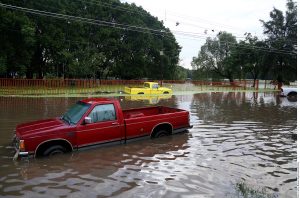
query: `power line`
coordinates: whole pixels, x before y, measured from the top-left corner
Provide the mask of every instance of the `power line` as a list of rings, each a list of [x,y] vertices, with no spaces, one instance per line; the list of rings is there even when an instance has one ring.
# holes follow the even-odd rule
[[[295,55],[297,54],[291,51],[275,49],[262,47],[254,46],[250,46],[246,44],[237,43],[222,41],[218,41],[222,44],[227,44],[233,46],[235,46],[246,49],[253,49],[260,50],[265,52],[269,52],[281,54]],[[176,34],[180,35],[184,37],[185,36],[191,37],[197,39],[197,38],[202,39],[208,39],[204,37],[203,36],[187,34],[179,32],[175,32],[174,34]]]
[[[90,24],[104,26],[118,29],[134,31],[136,32],[152,34],[166,37],[173,38],[173,37],[168,35],[168,34],[172,35],[171,32],[167,32],[163,30],[154,29],[141,27],[142,26],[135,26],[124,24],[104,21],[87,18],[75,16],[56,13],[44,11],[33,9],[21,7],[5,4],[0,3],[0,7],[9,8],[9,9],[18,10],[29,13],[34,14],[53,17],[55,18],[72,20]],[[174,31],[175,34],[177,34],[188,37],[195,38],[205,39],[207,38],[198,34],[200,33],[195,33],[178,31]],[[262,50],[275,53],[281,53],[290,54],[294,52],[284,50],[265,48],[260,47],[246,46],[247,47],[256,48],[254,49]],[[237,43],[224,42],[224,43],[237,45],[235,44]]]
[[[120,29],[123,29],[135,31],[144,33],[148,33],[146,32],[140,31],[138,30],[150,31],[151,34],[155,34],[159,35],[166,34],[171,34],[171,32],[168,32],[164,30],[160,30],[156,29],[146,28],[139,26],[135,26],[113,22],[104,21],[82,17],[75,16],[62,14],[45,11],[16,6],[5,4],[0,3],[0,7],[2,7],[16,10],[20,10],[28,13],[41,15],[48,16],[61,19],[66,19],[76,21],[78,21],[91,24],[112,27]]]
[[[95,0],[86,1],[84,0],[76,0],[78,1],[94,5],[97,5],[111,8],[112,9],[117,9],[118,7],[118,10],[124,11],[132,13],[137,13],[142,15],[146,15],[148,13],[142,12],[141,12],[137,10],[132,11],[131,9],[127,9],[119,6],[115,7],[111,7],[114,5],[107,3],[105,3],[101,2],[101,3]],[[202,29],[208,30],[212,28],[210,28],[201,26],[196,25],[196,24],[184,22],[183,24],[187,24],[193,27],[198,27]],[[187,34],[189,33],[194,35],[198,35],[198,34],[202,35],[207,36],[207,34],[191,32],[186,32],[173,30],[171,29],[172,32],[176,32],[177,33],[179,32]],[[216,32],[220,32],[223,30],[214,28],[213,27],[212,31]],[[181,13],[181,17],[184,16],[186,16],[192,19],[198,18],[196,17],[195,17],[187,15],[182,15]],[[244,36],[239,36],[233,35],[237,38],[248,38]],[[202,19],[202,20],[206,21],[210,21],[208,20]],[[125,1],[126,3],[131,1]],[[174,15],[172,16],[176,16],[178,15]],[[210,35],[208,36],[212,36],[214,35]],[[252,34],[249,32],[248,32],[248,33]],[[130,2],[133,3],[135,2]],[[172,12],[175,13],[177,12]],[[222,23],[217,23],[220,24]],[[173,21],[175,21],[174,19]],[[196,21],[195,19],[194,21]],[[181,21],[180,23],[182,23]],[[283,51],[285,51],[284,49]]]
[[[132,11],[131,9],[127,9],[122,7],[122,9],[120,6],[112,7],[113,5],[108,3],[98,2],[97,2],[94,0],[89,1],[81,0],[75,0],[78,1],[83,2],[92,5],[97,5],[103,7],[107,7],[116,10],[123,11],[131,13],[143,15],[147,15],[147,13],[136,10]],[[196,27],[207,30],[210,30],[218,32],[219,31],[224,31],[222,30],[217,28],[205,27],[194,24],[187,22],[183,22],[180,20],[172,20],[176,22],[180,21],[180,23],[190,25],[188,26]],[[244,36],[236,36],[236,38],[247,38]],[[181,15],[179,19],[185,18]],[[198,21],[194,19],[196,18],[194,17],[193,17],[194,21]],[[191,20],[190,18],[189,21]],[[189,17],[191,17],[190,15]]]
[[[167,12],[172,14],[167,14],[173,16],[180,18],[185,18],[189,21],[203,21],[207,23],[208,24],[215,24],[213,23],[218,24],[216,25],[223,27],[221,26],[231,29],[235,29],[237,28],[229,25],[228,25],[220,23],[206,19],[202,18],[189,15],[184,14],[177,12],[169,11]],[[135,2],[130,1],[126,0],[122,1],[124,2],[135,3]],[[154,8],[152,8],[156,11],[159,9],[156,7]],[[165,10],[161,10],[164,14],[165,14]]]
[[[66,42],[68,42],[74,44],[74,43],[77,44],[83,44],[95,46],[98,44],[93,44],[88,41],[73,40],[65,39],[63,40]],[[251,49],[255,49],[251,46],[244,47],[242,46],[236,46],[237,44],[231,46],[236,48]],[[19,29],[3,28],[0,27],[0,29],[4,30],[15,31],[13,32],[18,32],[21,30]],[[269,53],[273,51],[260,49],[258,50],[265,52],[269,52]],[[239,53],[239,55],[248,55],[253,53]],[[295,54],[285,53],[279,53],[282,54],[294,55]],[[221,42],[222,43],[231,45],[231,43]],[[200,40],[198,39],[188,38],[194,40]],[[181,34],[180,37],[182,37]],[[183,38],[185,38],[184,36]],[[203,39],[205,39],[204,37]],[[164,52],[166,52],[165,50]],[[274,53],[276,53],[275,51]]]
[[[113,4],[105,3],[106,2],[101,2],[94,0],[87,1],[83,0],[75,0],[84,3],[86,3],[92,5],[97,5],[101,7],[104,7],[109,8],[115,10],[123,11],[131,13],[143,15],[147,15],[149,13],[142,12],[137,10],[127,9],[129,8],[124,8],[118,5],[119,6],[114,6]],[[179,23],[187,24],[193,27],[196,27],[207,30],[211,30],[210,29],[215,32],[219,32],[223,30],[215,28],[210,28],[196,25],[196,24],[185,22],[181,22]],[[233,35],[237,38],[247,38],[244,36],[239,36]],[[187,16],[191,18],[192,19],[196,18],[191,16],[185,15],[182,16]],[[202,19],[202,20],[206,21],[210,21],[208,20]],[[191,33],[194,34],[200,34],[198,33]],[[202,34],[206,36],[207,36],[207,34]],[[126,1],[126,3],[129,2],[131,1]],[[170,30],[175,31],[177,30],[172,30],[172,29]],[[174,15],[172,16],[176,16],[178,15]],[[208,35],[210,36],[212,36],[213,35]],[[175,13],[177,12],[172,12]],[[222,23],[217,23],[220,24]],[[40,3],[39,5],[41,5]],[[54,8],[53,6],[52,8]],[[195,19],[194,21],[196,21]]]

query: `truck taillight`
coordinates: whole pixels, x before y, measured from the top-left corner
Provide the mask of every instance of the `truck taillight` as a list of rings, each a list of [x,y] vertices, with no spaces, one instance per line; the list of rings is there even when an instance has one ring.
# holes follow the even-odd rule
[[[25,151],[25,144],[24,140],[20,140],[19,143],[19,150],[21,151]]]

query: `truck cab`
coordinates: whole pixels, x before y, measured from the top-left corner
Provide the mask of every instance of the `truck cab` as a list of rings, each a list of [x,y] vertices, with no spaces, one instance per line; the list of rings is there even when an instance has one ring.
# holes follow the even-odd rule
[[[158,83],[156,82],[145,82],[143,85],[143,87],[125,87],[125,93],[130,94],[144,94],[151,95],[168,94],[172,94],[172,90],[168,88],[164,87],[160,87]]]

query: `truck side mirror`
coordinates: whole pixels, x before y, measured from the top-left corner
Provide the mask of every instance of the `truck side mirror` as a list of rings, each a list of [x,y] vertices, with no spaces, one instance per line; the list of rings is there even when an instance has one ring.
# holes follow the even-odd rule
[[[92,119],[89,117],[85,117],[84,120],[84,124],[91,124],[92,123]]]

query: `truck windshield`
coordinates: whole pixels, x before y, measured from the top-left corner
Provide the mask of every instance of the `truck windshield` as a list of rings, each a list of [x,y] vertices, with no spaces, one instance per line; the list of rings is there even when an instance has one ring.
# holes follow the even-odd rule
[[[90,105],[91,104],[84,103],[79,101],[68,110],[61,118],[63,120],[67,122],[71,125],[72,124],[77,124],[78,122],[86,111],[89,109]]]

